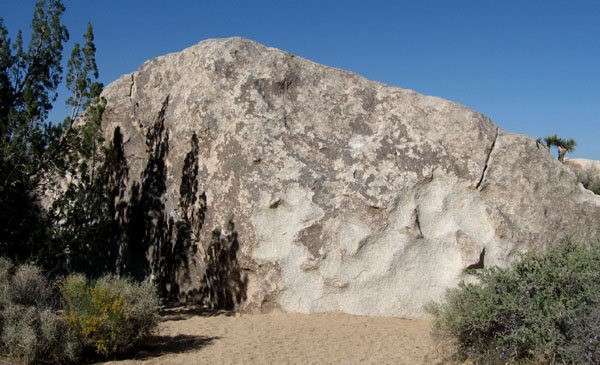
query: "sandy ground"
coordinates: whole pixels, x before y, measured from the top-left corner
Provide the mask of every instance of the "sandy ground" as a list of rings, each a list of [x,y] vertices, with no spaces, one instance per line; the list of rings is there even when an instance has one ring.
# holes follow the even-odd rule
[[[158,335],[150,339],[140,351],[125,360],[109,362],[113,364],[260,364],[266,363],[287,364],[347,364],[362,363],[385,364],[429,364],[444,363],[440,348],[430,334],[432,319],[404,319],[384,317],[368,317],[334,313],[310,314],[312,315],[281,313],[255,314],[209,313],[187,308],[177,308],[164,311]]]

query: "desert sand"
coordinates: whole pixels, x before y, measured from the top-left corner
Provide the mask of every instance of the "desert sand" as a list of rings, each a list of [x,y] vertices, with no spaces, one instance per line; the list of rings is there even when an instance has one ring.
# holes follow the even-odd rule
[[[338,313],[300,314],[275,312],[266,314],[212,313],[190,308],[175,308],[162,311],[162,321],[157,335],[153,337],[136,353],[123,360],[108,362],[112,364],[264,364],[268,363],[285,364],[352,364],[356,363],[391,364],[427,364],[444,363],[440,348],[430,333],[433,320],[427,318],[419,319],[356,316]]]

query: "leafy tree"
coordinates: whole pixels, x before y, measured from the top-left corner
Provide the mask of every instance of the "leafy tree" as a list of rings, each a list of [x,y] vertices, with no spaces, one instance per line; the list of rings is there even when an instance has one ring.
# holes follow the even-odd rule
[[[61,23],[61,15],[66,11],[60,0],[39,1],[36,5],[31,25],[32,33],[27,49],[23,45],[22,34],[19,30],[13,43],[8,35],[8,31],[0,17],[0,197],[0,252],[14,258],[18,261],[23,261],[35,256],[47,235],[46,225],[37,203],[37,189],[40,178],[39,172],[44,166],[45,152],[60,133],[60,128],[47,123],[47,116],[57,95],[56,90],[61,81],[62,73],[61,62],[64,43],[69,39],[68,31]]]
[[[567,139],[559,138],[555,133],[554,135],[548,136],[543,139],[547,147],[557,146],[558,152],[558,160],[564,163],[564,157],[567,152],[573,152],[577,142],[573,139]]]
[[[95,57],[94,39],[92,26],[88,22],[87,31],[84,36],[86,43],[82,46],[75,44],[69,60],[66,81],[72,96],[66,101],[72,108],[72,113],[63,123],[64,131],[54,158],[60,163],[54,173],[61,175],[68,183],[66,187],[58,186],[57,198],[50,209],[53,233],[52,251],[61,258],[55,261],[63,265],[52,269],[62,273],[79,272],[95,277],[115,272],[118,253],[119,226],[115,220],[115,207],[114,174],[118,169],[118,154],[112,146],[105,147],[101,126],[102,116],[106,101],[99,98],[103,85],[97,81],[98,73]]]
[[[67,86],[73,95],[67,100],[67,104],[72,106],[72,113],[68,120],[71,124],[79,115],[80,111],[88,108],[91,102],[99,96],[103,86],[102,84],[96,81],[99,75],[95,60],[95,55],[96,49],[93,42],[94,38],[92,25],[88,22],[86,33],[83,35],[86,42],[82,48],[77,42],[74,46],[68,65],[67,78],[66,76]]]
[[[66,102],[73,109],[62,125],[48,123],[47,116],[57,95],[56,91],[62,79],[61,61],[63,46],[70,36],[60,20],[65,9],[60,0],[45,0],[37,2],[32,22],[32,38],[25,52],[20,31],[13,43],[9,38],[7,30],[0,19],[0,177],[0,252],[18,262],[35,261],[55,275],[77,271],[97,276],[114,271],[116,248],[117,227],[114,222],[114,201],[109,182],[114,166],[113,151],[104,147],[101,129],[101,119],[105,103],[99,97],[103,85],[97,81],[98,71],[95,59],[96,51],[92,26],[88,23],[83,45],[75,44],[67,65],[66,84],[72,95]],[[47,212],[39,208],[45,194],[50,194],[53,204]]]
[[[54,202],[51,211],[54,231],[53,246],[62,250],[53,249],[62,256],[58,261],[65,266],[53,268],[63,273],[78,272],[94,277],[115,272],[118,253],[120,229],[115,219],[115,196],[113,180],[114,173],[118,170],[118,154],[112,146],[104,147],[100,126],[106,100],[96,100],[81,117],[65,138],[69,153],[64,158],[66,162],[65,176],[69,177],[70,181]]]

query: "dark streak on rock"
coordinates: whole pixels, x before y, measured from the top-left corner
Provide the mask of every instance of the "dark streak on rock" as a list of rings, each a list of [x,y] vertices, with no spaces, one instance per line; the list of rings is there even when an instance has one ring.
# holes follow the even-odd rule
[[[271,204],[270,204],[269,208],[271,209],[275,209],[279,207],[282,202],[282,200],[281,199],[277,199],[276,201]]]
[[[422,232],[419,218],[419,214],[418,207],[415,207],[414,212],[415,221],[415,225],[419,232],[417,238],[422,238],[424,237],[423,232]]]

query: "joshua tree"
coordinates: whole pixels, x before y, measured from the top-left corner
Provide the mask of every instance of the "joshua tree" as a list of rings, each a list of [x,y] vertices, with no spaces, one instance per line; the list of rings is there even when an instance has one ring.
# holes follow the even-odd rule
[[[547,147],[557,146],[558,152],[558,160],[564,164],[564,157],[566,153],[574,151],[576,145],[576,141],[571,138],[566,140],[558,137],[555,133],[554,135],[548,136],[543,139]]]

